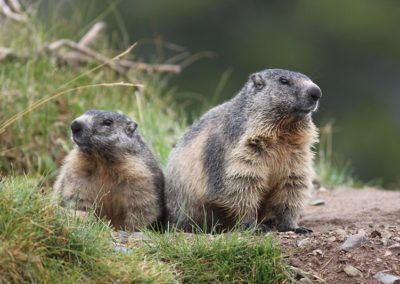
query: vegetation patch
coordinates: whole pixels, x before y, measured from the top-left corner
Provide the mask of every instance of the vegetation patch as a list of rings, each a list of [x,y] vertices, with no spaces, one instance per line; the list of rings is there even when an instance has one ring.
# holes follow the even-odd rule
[[[180,282],[185,283],[280,283],[289,277],[288,271],[282,260],[281,250],[275,244],[271,236],[255,236],[250,233],[242,233],[234,232],[218,235],[212,235],[202,234],[190,235],[174,232],[171,233],[152,235],[152,242],[141,248],[144,254],[151,256],[152,259],[164,261],[174,267],[179,272],[177,276]]]
[[[80,220],[57,206],[52,204],[48,197],[38,192],[38,184],[36,179],[21,178],[8,178],[1,182],[0,187],[0,283],[19,283],[23,282],[40,283],[111,283],[119,282],[126,283],[175,283],[175,278],[171,270],[167,265],[155,260],[150,260],[140,254],[128,254],[116,252],[113,247],[111,240],[111,230],[105,223],[88,220]]]

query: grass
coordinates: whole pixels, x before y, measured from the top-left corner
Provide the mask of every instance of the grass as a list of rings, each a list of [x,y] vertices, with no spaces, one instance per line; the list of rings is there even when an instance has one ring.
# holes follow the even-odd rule
[[[271,236],[266,236],[259,237],[255,236],[250,233],[240,233],[234,232],[222,235],[203,235],[205,234],[193,235],[189,240],[185,234],[175,232],[152,236],[155,242],[146,247],[140,248],[144,253],[155,259],[161,259],[176,268],[179,281],[183,283],[281,283],[290,276],[286,267],[282,262],[281,252],[274,243]]]
[[[54,177],[58,166],[65,155],[71,148],[69,136],[69,124],[72,119],[78,116],[88,109],[104,109],[123,112],[135,119],[139,124],[140,130],[164,164],[172,144],[176,141],[176,134],[182,131],[185,118],[174,109],[173,92],[167,88],[167,80],[156,74],[150,75],[132,72],[129,76],[129,81],[145,85],[140,92],[131,87],[101,87],[78,90],[66,94],[50,101],[36,110],[30,112],[5,130],[0,136],[0,171],[7,173],[38,173]],[[59,64],[51,57],[38,57],[34,55],[48,42],[56,40],[56,38],[48,39],[45,32],[46,28],[39,22],[34,22],[32,32],[27,34],[28,27],[21,27],[11,22],[6,22],[0,31],[0,46],[12,47],[18,52],[27,52],[33,56],[25,61],[11,61],[3,62],[0,66],[0,79],[2,83],[0,87],[0,120],[1,124],[14,115],[24,110],[39,100],[49,97],[55,93],[87,85],[119,82],[127,79],[120,77],[110,70],[103,68],[83,76],[80,74],[86,74],[94,66],[73,67]],[[34,38],[36,50],[27,50],[20,43],[33,41]],[[104,46],[110,57],[119,54],[104,42],[99,46]],[[71,82],[66,87],[65,82]],[[9,37],[10,33],[16,36]]]
[[[0,283],[119,283],[279,283],[290,277],[288,270],[282,261],[281,253],[274,243],[271,237],[254,236],[249,233],[234,233],[214,236],[203,234],[189,236],[178,232],[161,234],[148,232],[151,240],[147,242],[141,242],[134,247],[132,253],[122,253],[114,250],[111,240],[111,230],[107,225],[89,218],[84,220],[75,217],[69,212],[53,204],[47,194],[41,192],[41,183],[36,179],[24,177],[5,178],[0,184]]]
[[[328,121],[320,130],[320,140],[315,167],[316,172],[319,182],[325,186],[331,187],[342,186],[347,186],[351,187],[362,186],[362,183],[354,177],[354,175],[350,163],[339,160],[333,154],[333,123]]]
[[[0,283],[20,283],[24,282],[35,283],[112,283],[120,282],[125,283],[175,283],[175,276],[167,265],[160,262],[147,259],[139,254],[124,254],[115,252],[110,240],[111,230],[105,223],[77,219],[67,212],[51,203],[48,196],[40,193],[40,185],[37,180],[24,177],[17,178],[7,178],[0,183]]]

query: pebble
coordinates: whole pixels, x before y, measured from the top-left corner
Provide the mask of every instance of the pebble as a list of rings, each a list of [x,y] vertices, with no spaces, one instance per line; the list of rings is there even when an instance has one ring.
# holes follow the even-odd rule
[[[372,238],[374,238],[379,237],[377,238],[382,238],[382,235],[379,231],[375,230],[371,232],[370,237]]]
[[[388,244],[388,239],[387,238],[383,238],[382,237],[381,242],[383,246],[387,246]]]
[[[310,239],[308,238],[304,238],[306,239],[303,239],[297,242],[297,246],[300,247],[304,247],[309,245],[310,243]]]
[[[337,229],[336,231],[335,229],[335,233],[338,235],[338,239],[341,241],[345,240],[345,239],[347,236],[347,234],[345,230],[341,229]]]
[[[335,242],[336,241],[336,237],[334,236],[332,236],[327,239],[329,242]]]
[[[325,201],[321,199],[316,199],[318,200],[315,200],[311,202],[310,201],[310,205],[314,206],[318,206],[325,205]]]
[[[389,274],[383,272],[379,272],[375,274],[374,277],[376,279],[382,284],[400,284],[400,276]]]
[[[344,271],[348,276],[353,277],[363,277],[363,276],[362,272],[353,266],[349,265],[347,265],[346,267],[345,265]]]
[[[133,253],[133,249],[132,248],[128,248],[123,245],[118,244],[114,244],[114,247],[113,247],[116,252],[126,253],[127,254],[131,254]]]
[[[395,250],[400,250],[400,243],[395,243],[397,244],[390,245],[388,248],[388,249]]]
[[[316,256],[317,255],[323,255],[323,254],[322,250],[318,249],[315,250],[314,251],[313,249],[312,254]]]
[[[386,251],[385,252],[384,256],[386,257],[392,255],[392,252],[388,250]]]
[[[307,278],[301,278],[301,279],[296,282],[298,283],[313,283],[313,281]]]
[[[131,236],[130,238],[133,240],[147,240],[145,241],[151,240],[148,236],[141,232],[134,232]]]
[[[362,245],[368,241],[368,238],[364,235],[366,234],[359,233],[358,234],[352,235],[349,236],[345,241],[340,248],[344,250],[349,250],[360,247]]]
[[[129,237],[129,233],[125,231],[119,230],[121,231],[112,232],[112,236],[114,240],[120,243],[125,243],[127,242]]]

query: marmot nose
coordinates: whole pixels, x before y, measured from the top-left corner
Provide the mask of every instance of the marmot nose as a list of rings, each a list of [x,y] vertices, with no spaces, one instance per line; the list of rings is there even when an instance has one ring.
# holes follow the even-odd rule
[[[316,86],[313,86],[306,90],[307,95],[315,102],[316,102],[321,98],[322,94],[322,93],[320,88]]]
[[[83,128],[83,123],[79,121],[75,120],[74,120],[71,125],[71,129],[73,134],[75,135],[81,132]]]

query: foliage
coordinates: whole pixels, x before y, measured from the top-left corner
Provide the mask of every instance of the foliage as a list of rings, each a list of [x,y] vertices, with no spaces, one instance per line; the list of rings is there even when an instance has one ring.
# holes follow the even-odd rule
[[[68,93],[49,102],[37,109],[29,112],[20,119],[0,133],[0,170],[4,173],[36,173],[53,176],[60,162],[72,145],[69,138],[69,124],[73,119],[89,109],[104,109],[123,112],[134,118],[139,124],[139,129],[164,164],[171,147],[175,141],[176,133],[180,133],[185,120],[183,115],[173,109],[173,92],[166,87],[167,80],[156,74],[149,75],[141,73],[131,73],[130,80],[145,86],[139,91],[131,87],[107,87],[89,88]],[[29,108],[32,104],[59,92],[86,85],[119,82],[122,78],[106,68],[102,68],[93,72],[89,72],[94,66],[69,66],[58,62],[50,56],[36,56],[50,40],[45,32],[46,28],[39,22],[33,22],[32,28],[19,26],[11,22],[5,22],[0,32],[0,45],[13,47],[18,52],[28,52],[29,56],[25,61],[10,60],[0,65],[0,80],[2,84],[0,88],[0,122],[3,123],[13,116]],[[107,50],[111,50],[106,39],[102,39],[101,45]],[[22,43],[36,42],[34,45],[28,45],[28,51]],[[10,33],[16,36],[10,37]],[[112,51],[113,55],[118,52]]]
[[[318,153],[315,165],[315,168],[319,183],[329,187],[340,186],[348,186],[352,187],[362,184],[354,178],[353,174],[352,169],[349,163],[338,162],[337,157],[334,157],[333,152],[333,122],[327,122],[320,130],[320,142],[318,146]]]
[[[171,269],[160,262],[148,260],[139,254],[123,254],[115,252],[110,240],[111,230],[107,225],[100,222],[94,222],[89,219],[81,220],[76,218],[69,213],[51,203],[48,196],[40,193],[40,184],[37,180],[24,177],[8,178],[0,183],[0,283],[20,283],[24,282],[37,283],[111,283],[119,282],[126,283],[171,283],[175,281]]]
[[[153,235],[154,243],[142,248],[145,254],[155,259],[161,259],[174,267],[178,272],[178,277],[181,282],[186,283],[280,283],[289,277],[287,269],[282,262],[281,253],[274,243],[271,236],[255,236],[250,233],[239,233],[235,232],[219,235],[210,235],[204,234],[192,235],[189,239],[186,235],[172,231],[172,232],[161,235]]]

